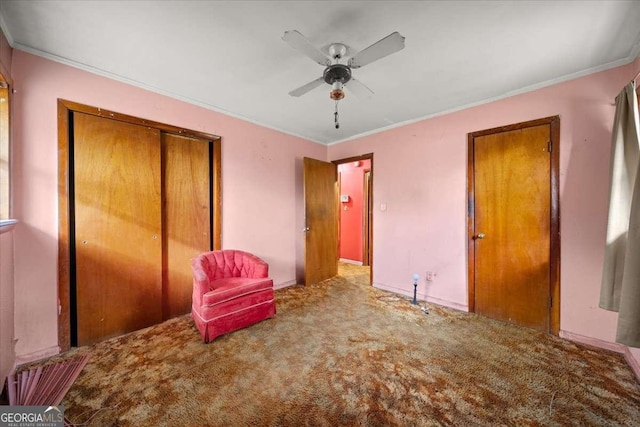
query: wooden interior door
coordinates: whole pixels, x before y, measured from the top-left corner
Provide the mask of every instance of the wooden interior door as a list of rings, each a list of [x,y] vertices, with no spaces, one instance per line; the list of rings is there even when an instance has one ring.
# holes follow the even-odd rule
[[[531,123],[477,135],[470,139],[473,166],[471,207],[473,221],[470,234],[471,256],[474,289],[470,289],[470,305],[479,314],[548,332],[551,328],[553,285],[552,238],[557,219],[552,215],[556,201],[552,202],[552,123],[546,122],[541,124]]]
[[[162,133],[162,182],[163,218],[163,310],[165,319],[172,318],[190,312],[192,299],[192,277],[190,260],[199,254],[212,249],[210,197],[211,197],[210,178],[210,141],[167,133]]]
[[[303,159],[304,170],[303,174],[305,210],[305,246],[304,251],[305,267],[304,278],[305,284],[313,284],[337,275],[338,257],[338,197],[337,168],[335,164],[308,158]]]
[[[81,113],[73,113],[74,152],[73,156],[74,178],[73,182],[75,270],[76,323],[77,345],[86,345],[158,323],[162,320],[161,294],[162,290],[162,273],[160,135],[158,130]]]

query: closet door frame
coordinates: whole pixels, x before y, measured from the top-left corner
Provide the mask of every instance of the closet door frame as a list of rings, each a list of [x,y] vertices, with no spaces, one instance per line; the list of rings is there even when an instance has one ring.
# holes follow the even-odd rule
[[[61,351],[68,351],[71,346],[71,267],[70,214],[73,207],[69,192],[73,175],[72,165],[69,157],[73,155],[72,146],[73,142],[70,138],[71,115],[75,112],[79,112],[157,129],[161,131],[211,141],[211,194],[210,207],[212,214],[212,237],[213,249],[221,249],[221,148],[221,137],[215,135],[199,132],[123,114],[62,99],[58,99],[58,344]]]

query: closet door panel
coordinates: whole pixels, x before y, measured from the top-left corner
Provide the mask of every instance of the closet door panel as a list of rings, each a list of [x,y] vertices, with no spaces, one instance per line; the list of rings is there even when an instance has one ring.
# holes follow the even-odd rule
[[[210,181],[210,141],[162,133],[163,207],[164,285],[164,315],[165,319],[189,313],[191,309],[192,295],[192,277],[190,260],[200,253],[211,250]]]
[[[76,306],[77,345],[85,345],[162,322],[162,244],[160,132],[154,129],[81,113],[74,113],[74,174]]]

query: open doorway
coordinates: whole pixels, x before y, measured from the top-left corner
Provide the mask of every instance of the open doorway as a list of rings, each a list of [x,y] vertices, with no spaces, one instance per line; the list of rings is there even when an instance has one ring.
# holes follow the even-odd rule
[[[341,270],[347,269],[351,274],[366,275],[368,279],[368,284],[372,284],[372,271],[373,249],[372,234],[373,226],[372,222],[373,192],[373,154],[366,155],[334,161],[338,169],[339,203],[339,257]]]

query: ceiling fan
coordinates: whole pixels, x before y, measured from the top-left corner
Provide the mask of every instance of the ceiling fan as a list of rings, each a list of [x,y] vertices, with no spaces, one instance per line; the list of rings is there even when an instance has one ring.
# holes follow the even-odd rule
[[[335,124],[339,129],[337,106],[337,102],[345,97],[343,88],[346,88],[360,98],[367,98],[374,94],[365,84],[352,77],[352,69],[357,69],[383,58],[404,48],[404,37],[397,32],[394,32],[361,51],[350,54],[349,59],[344,58],[348,50],[347,46],[341,43],[332,43],[328,48],[328,55],[311,44],[309,40],[299,32],[294,30],[284,32],[282,39],[295,49],[306,55],[317,63],[326,67],[322,76],[300,87],[289,92],[290,96],[298,97],[325,83],[331,86],[330,98],[336,101]]]

